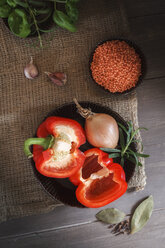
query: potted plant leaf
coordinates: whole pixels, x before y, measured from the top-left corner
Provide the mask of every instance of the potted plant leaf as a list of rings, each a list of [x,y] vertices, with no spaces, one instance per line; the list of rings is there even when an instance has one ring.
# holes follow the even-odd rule
[[[40,45],[42,48],[42,43],[41,34],[45,32],[49,32],[55,24],[61,27],[66,29],[71,32],[75,32],[77,30],[75,25],[78,18],[78,11],[77,4],[80,0],[51,0],[45,1],[39,0],[41,1],[35,0],[0,0],[0,18],[3,18],[4,22],[8,27],[13,34],[19,37],[24,38],[37,35],[39,39]]]

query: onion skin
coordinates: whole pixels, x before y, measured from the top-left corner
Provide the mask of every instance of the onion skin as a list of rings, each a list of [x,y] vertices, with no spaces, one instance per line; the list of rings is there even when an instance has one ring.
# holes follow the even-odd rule
[[[119,129],[116,120],[111,116],[107,114],[101,113],[93,113],[93,115],[91,115],[86,119],[85,126],[85,130],[87,139],[89,143],[95,147],[106,148],[114,148],[117,146],[119,139]]]
[[[92,109],[83,108],[78,102],[76,98],[73,99],[76,105],[78,111],[81,116],[86,119],[85,123],[85,127],[86,137],[89,143],[95,147],[102,148],[114,148],[117,146],[119,139],[119,130],[118,125],[115,119],[111,116],[107,114],[103,113],[94,113],[90,110]]]

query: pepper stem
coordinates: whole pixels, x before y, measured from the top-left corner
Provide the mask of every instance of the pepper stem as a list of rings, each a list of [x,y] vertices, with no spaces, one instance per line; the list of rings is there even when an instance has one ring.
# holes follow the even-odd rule
[[[82,117],[86,119],[92,115],[94,115],[94,113],[90,110],[92,109],[83,108],[78,102],[76,98],[73,98],[74,103],[75,102],[78,112]]]
[[[24,151],[25,155],[29,158],[32,158],[33,156],[33,155],[30,150],[30,146],[35,144],[38,145],[42,146],[45,149],[43,150],[47,150],[47,149],[52,147],[54,143],[54,139],[55,140],[54,136],[50,135],[45,138],[31,138],[27,139],[24,143]]]

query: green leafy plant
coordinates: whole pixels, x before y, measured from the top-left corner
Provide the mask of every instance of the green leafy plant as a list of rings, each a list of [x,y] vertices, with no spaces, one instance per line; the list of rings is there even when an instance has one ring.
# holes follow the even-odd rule
[[[12,7],[15,8],[17,4],[14,0],[7,0],[7,4]]]
[[[3,4],[5,5],[0,6],[0,17],[2,18],[6,18],[10,15],[11,11],[11,7],[7,4]]]
[[[132,122],[127,122],[128,125],[127,128],[120,123],[118,123],[119,129],[119,133],[120,137],[119,140],[119,144],[116,149],[106,148],[99,148],[102,150],[108,153],[109,153],[109,158],[116,158],[120,160],[120,163],[123,167],[125,161],[128,160],[133,163],[134,163],[139,166],[141,166],[143,165],[139,162],[138,157],[142,157],[145,158],[149,157],[149,155],[137,152],[132,149],[132,144],[136,144],[142,141],[140,140],[135,139],[135,137],[139,130],[143,130],[141,129],[147,130],[147,129],[142,127],[135,129],[134,131]],[[143,152],[143,147],[141,143],[142,149]]]
[[[78,19],[78,10],[75,4],[75,3],[67,1],[65,6],[66,12],[72,22],[75,23]]]
[[[7,3],[7,0],[0,0],[0,6],[5,5],[3,4]]]
[[[25,11],[20,9],[14,9],[10,15],[9,15],[8,19],[8,23],[11,30],[14,34],[18,36],[23,38],[27,37],[30,33],[31,32],[30,25],[28,22],[28,19]]]
[[[53,23],[71,32],[75,32],[77,29],[75,24],[78,19],[78,11],[77,4],[80,0],[50,0],[46,1],[26,0],[0,0],[0,18],[8,18],[8,25],[10,29],[15,35],[20,37],[25,38],[31,35],[37,35],[39,40],[40,47],[44,46],[41,38],[41,33],[49,32],[55,29],[50,27]]]
[[[53,19],[55,23],[59,26],[68,30],[72,32],[75,32],[76,30],[76,29],[75,25],[71,23],[70,18],[64,13],[62,11],[56,10],[53,15]]]

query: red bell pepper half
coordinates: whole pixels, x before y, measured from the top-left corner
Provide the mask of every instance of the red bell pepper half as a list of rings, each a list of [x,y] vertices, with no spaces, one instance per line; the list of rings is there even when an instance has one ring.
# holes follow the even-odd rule
[[[123,168],[118,163],[113,163],[112,159],[108,157],[108,154],[104,152],[97,148],[92,149],[88,150],[84,153],[86,157],[85,161],[82,167],[73,175],[69,179],[73,184],[78,186],[76,190],[76,196],[79,202],[87,207],[96,208],[104,206],[108,204],[117,199],[125,193],[127,189],[127,184],[125,180],[125,174]]]
[[[77,171],[83,164],[85,159],[85,155],[78,148],[86,142],[85,134],[83,129],[79,123],[74,120],[66,118],[60,117],[48,117],[39,127],[37,131],[37,138],[31,138],[26,140],[24,144],[24,150],[25,154],[29,157],[33,157],[37,170],[46,177],[64,178],[69,177]],[[33,145],[33,155],[30,151],[28,146]]]

